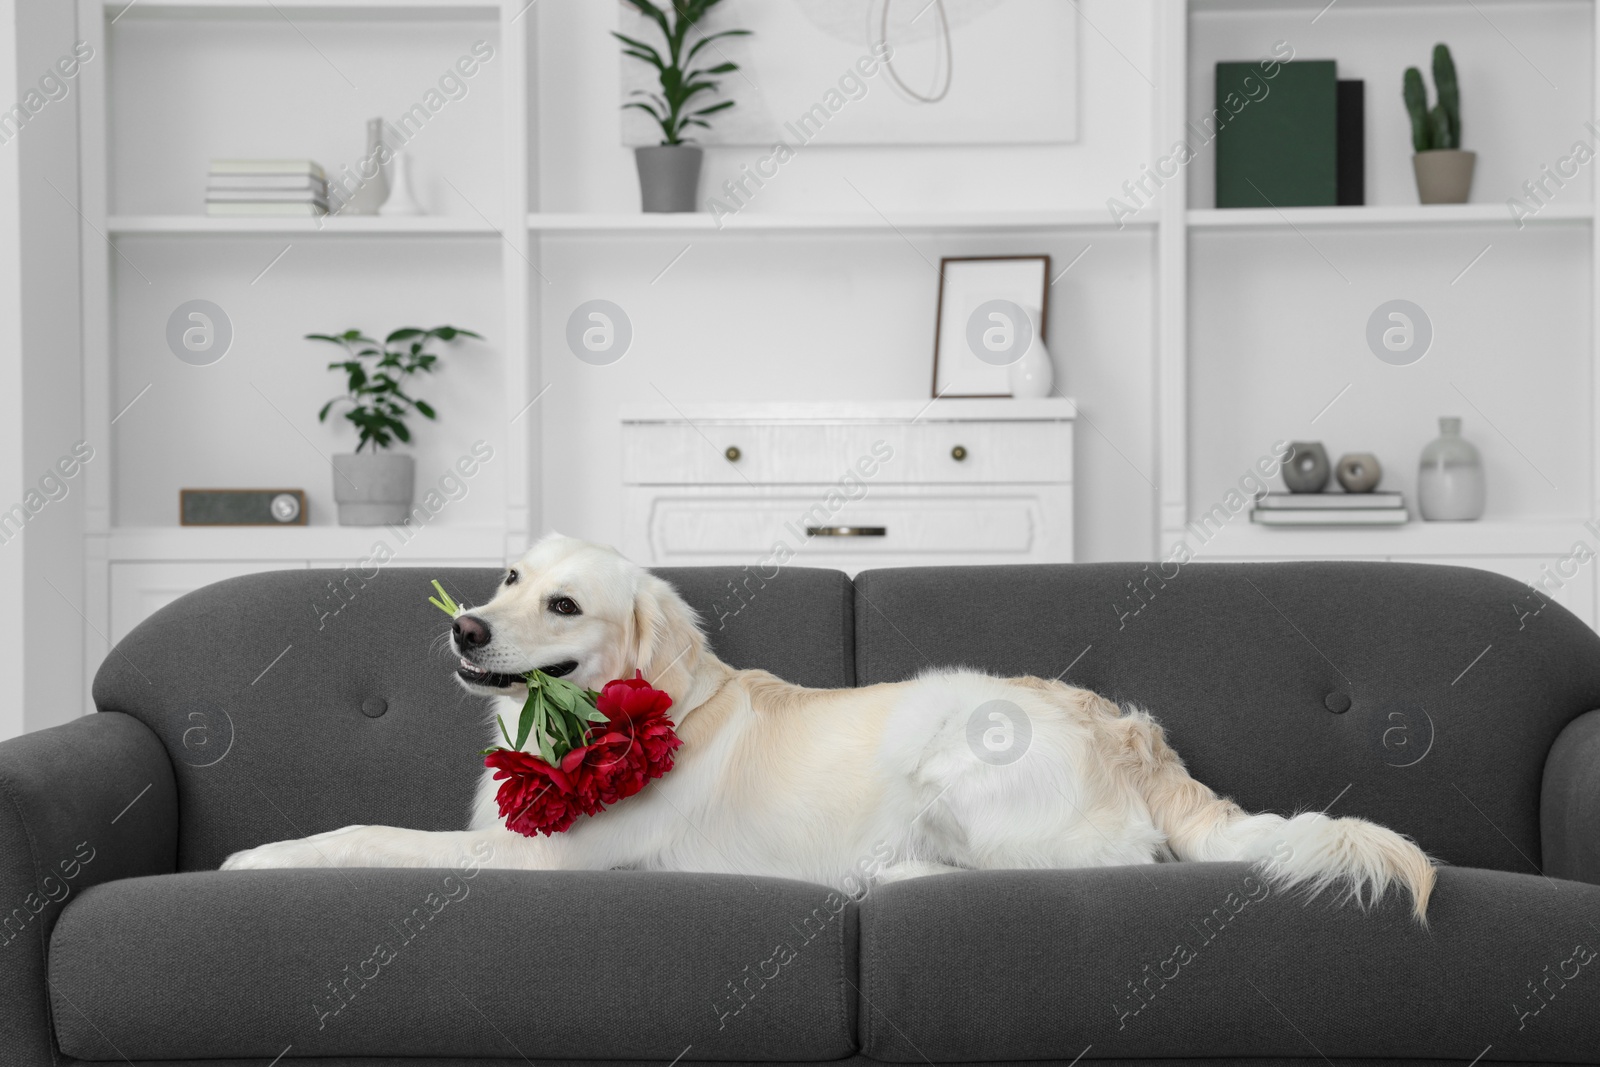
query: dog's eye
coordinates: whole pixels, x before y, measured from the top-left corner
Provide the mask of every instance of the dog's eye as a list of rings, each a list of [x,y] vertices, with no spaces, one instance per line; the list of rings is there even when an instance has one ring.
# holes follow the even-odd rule
[[[548,604],[549,610],[557,614],[572,616],[581,614],[581,610],[578,604],[570,597],[562,596],[551,597]]]
[[[510,570],[504,580],[504,585],[508,586],[515,585],[519,578],[519,574],[514,570]]]

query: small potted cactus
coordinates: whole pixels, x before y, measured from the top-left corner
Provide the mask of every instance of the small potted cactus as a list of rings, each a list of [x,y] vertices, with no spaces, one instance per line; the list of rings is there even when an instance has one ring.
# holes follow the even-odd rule
[[[1420,201],[1424,204],[1464,203],[1468,201],[1475,164],[1475,153],[1460,150],[1461,131],[1458,80],[1449,48],[1442,43],[1436,45],[1433,54],[1433,71],[1437,102],[1432,108],[1428,107],[1426,90],[1421,72],[1414,66],[1404,72],[1403,95],[1410,118],[1415,155],[1414,166]]]

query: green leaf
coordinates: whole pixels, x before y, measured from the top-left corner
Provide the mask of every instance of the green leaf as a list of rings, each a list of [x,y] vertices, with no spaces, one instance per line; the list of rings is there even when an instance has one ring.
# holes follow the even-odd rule
[[[732,29],[703,36],[693,45],[684,58],[685,63],[690,62],[700,50],[718,39],[735,36],[750,36],[753,31],[738,29]]]
[[[530,691],[519,716],[517,737],[513,748],[517,751],[521,751],[534,727],[539,697],[538,691],[530,686]]]
[[[541,733],[537,740],[539,752],[541,756],[546,762],[552,766],[559,766],[559,761],[548,739]]]
[[[421,414],[430,419],[436,419],[436,414],[433,408],[426,402],[419,399],[414,402],[415,407]]]
[[[392,344],[397,341],[415,337],[422,336],[424,331],[418,328],[401,328],[390,333],[384,340],[385,345]]]
[[[501,732],[506,742],[507,747],[515,750],[516,747],[512,744],[512,739],[506,730],[504,722],[502,717],[497,714],[496,718]],[[494,750],[485,750],[485,755]]]

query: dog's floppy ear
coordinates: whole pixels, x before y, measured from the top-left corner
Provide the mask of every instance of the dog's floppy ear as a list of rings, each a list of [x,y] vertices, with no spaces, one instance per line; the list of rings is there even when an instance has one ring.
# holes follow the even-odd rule
[[[706,647],[696,614],[671,586],[646,572],[639,577],[634,596],[631,643],[632,662],[627,675],[636,667],[651,685],[668,693],[678,705],[686,697]]]

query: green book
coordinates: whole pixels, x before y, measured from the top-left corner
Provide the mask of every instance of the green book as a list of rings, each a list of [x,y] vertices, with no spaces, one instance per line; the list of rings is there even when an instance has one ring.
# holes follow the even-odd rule
[[[1216,67],[1216,207],[1223,208],[1330,206],[1337,204],[1337,92],[1336,63],[1331,60],[1282,62],[1274,77],[1267,78],[1258,62],[1219,62]]]

